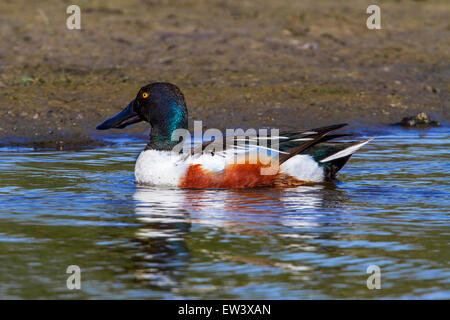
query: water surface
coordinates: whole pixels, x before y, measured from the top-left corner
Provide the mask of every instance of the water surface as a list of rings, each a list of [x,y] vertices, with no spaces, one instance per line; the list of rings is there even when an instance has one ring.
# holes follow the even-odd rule
[[[180,298],[308,299],[315,298],[450,298],[449,235],[450,217],[449,210],[450,128],[435,128],[427,130],[410,130],[390,129],[356,154],[340,173],[340,182],[281,190],[265,189],[243,190],[189,190],[154,188],[135,186],[133,176],[134,162],[144,143],[129,138],[118,140],[115,146],[77,152],[59,151],[39,151],[6,148],[0,149],[0,298],[46,299],[51,298],[111,298],[115,299]],[[82,290],[69,290],[66,286],[68,265],[78,265],[82,272]],[[378,265],[381,269],[381,290],[369,290],[366,285],[368,265]]]

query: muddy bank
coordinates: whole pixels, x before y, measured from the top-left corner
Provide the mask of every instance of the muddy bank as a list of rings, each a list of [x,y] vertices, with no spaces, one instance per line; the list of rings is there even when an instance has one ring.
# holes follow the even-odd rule
[[[103,133],[95,132],[95,126],[127,104],[141,86],[154,81],[168,81],[177,84],[185,94],[191,119],[202,120],[205,126],[223,129],[231,127],[278,127],[283,129],[304,128],[346,121],[356,128],[389,124],[423,111],[444,125],[449,123],[450,58],[449,47],[450,26],[447,19],[450,13],[449,1],[385,1],[380,5],[382,14],[382,30],[368,30],[365,25],[367,1],[349,1],[339,5],[332,0],[314,1],[258,1],[246,2],[189,0],[181,1],[136,0],[125,3],[121,1],[79,1],[82,15],[82,31],[68,30],[65,25],[67,1],[45,1],[32,5],[25,1],[1,1],[0,9],[0,144],[65,149],[103,144]],[[145,132],[147,126],[140,124],[123,131],[133,134]]]

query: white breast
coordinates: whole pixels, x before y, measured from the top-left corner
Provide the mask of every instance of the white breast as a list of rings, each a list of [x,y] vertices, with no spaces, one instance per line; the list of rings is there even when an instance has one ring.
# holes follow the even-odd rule
[[[136,162],[135,169],[135,179],[137,183],[158,186],[178,186],[180,180],[185,174],[189,165],[181,159],[181,156],[175,153],[168,151],[147,150],[141,152]]]

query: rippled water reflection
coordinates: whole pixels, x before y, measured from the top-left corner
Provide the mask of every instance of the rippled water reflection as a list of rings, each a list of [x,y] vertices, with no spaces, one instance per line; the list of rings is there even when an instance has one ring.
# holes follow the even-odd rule
[[[37,152],[25,150],[1,149],[0,154],[0,298],[292,298],[450,298],[449,237],[450,216],[449,212],[450,130],[446,128],[425,130],[392,130],[380,136],[351,159],[340,175],[341,182],[283,190],[264,189],[244,190],[189,190],[154,188],[135,186],[133,179],[134,162],[143,144],[130,139],[118,141],[117,146],[78,152]],[[73,264],[80,265],[82,272],[82,291],[71,291],[66,288],[66,267]],[[366,267],[372,264],[380,266],[382,273],[382,290],[368,290],[366,286]]]

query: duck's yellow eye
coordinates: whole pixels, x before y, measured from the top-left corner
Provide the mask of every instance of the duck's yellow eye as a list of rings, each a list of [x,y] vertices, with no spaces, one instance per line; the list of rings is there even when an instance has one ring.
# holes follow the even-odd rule
[[[142,95],[143,98],[148,98],[149,94],[146,92],[145,91]]]

